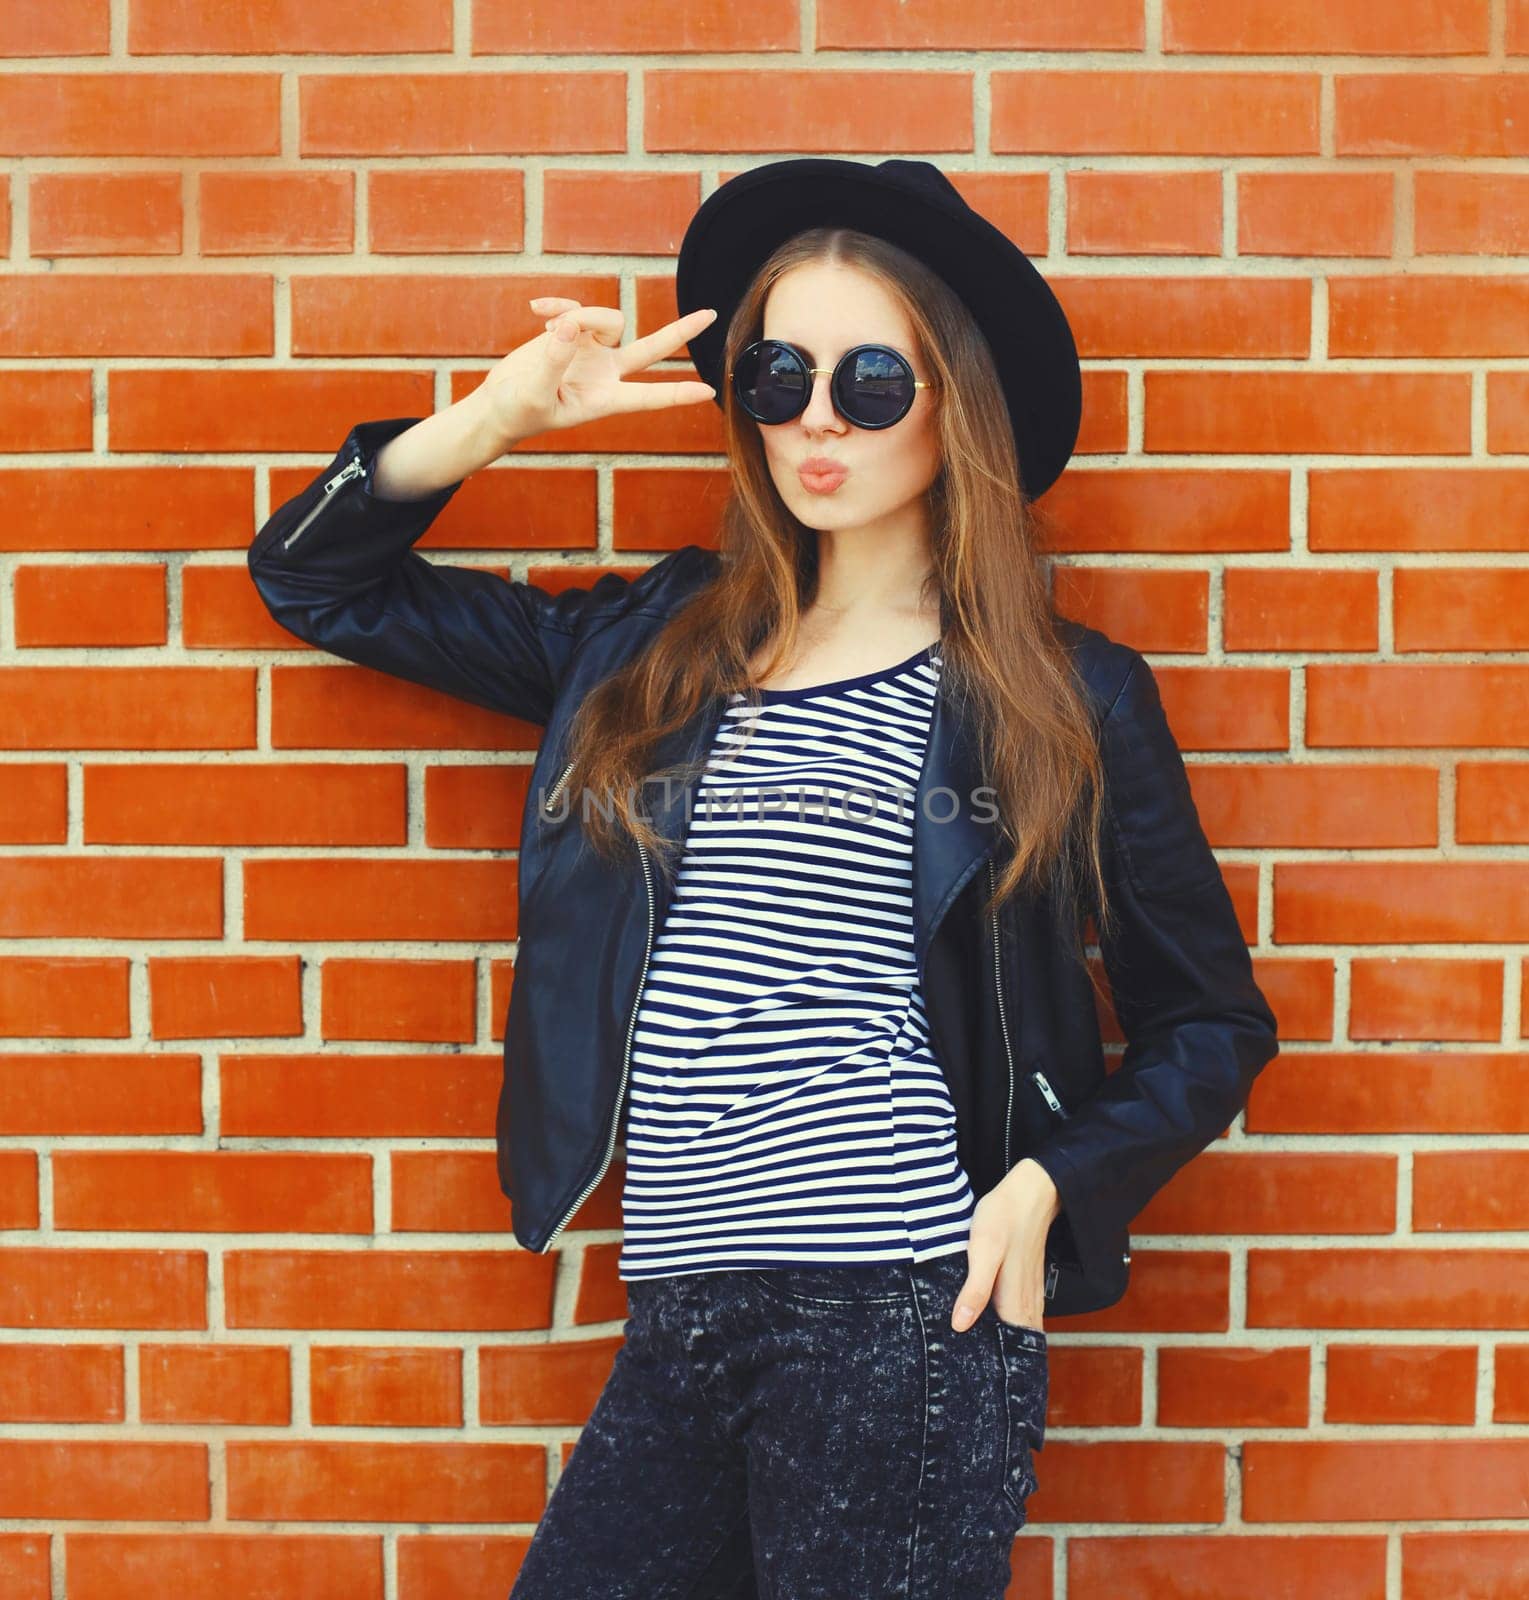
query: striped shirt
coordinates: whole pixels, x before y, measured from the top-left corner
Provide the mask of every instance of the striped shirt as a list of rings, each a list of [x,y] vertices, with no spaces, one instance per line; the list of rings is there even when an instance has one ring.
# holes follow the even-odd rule
[[[912,850],[915,801],[941,663],[937,643],[892,667],[823,685],[731,695],[697,788],[673,899],[651,951],[632,1038],[620,1274],[624,1280],[738,1267],[924,1260],[966,1248],[975,1196],[957,1156],[954,1106],[930,1044],[913,943]]]

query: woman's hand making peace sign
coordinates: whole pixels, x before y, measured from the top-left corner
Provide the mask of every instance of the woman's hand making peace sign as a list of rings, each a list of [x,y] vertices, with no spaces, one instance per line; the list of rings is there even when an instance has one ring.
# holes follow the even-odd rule
[[[713,309],[697,310],[623,346],[624,317],[618,308],[584,305],[567,297],[547,296],[530,300],[532,311],[548,316],[543,334],[511,351],[490,370],[483,382],[491,412],[510,441],[623,413],[652,410],[713,399],[712,386],[693,379],[640,383],[623,381],[679,351],[717,315]]]
[[[544,331],[505,354],[468,395],[394,437],[379,451],[373,478],[373,492],[385,499],[420,499],[463,479],[496,460],[521,439],[623,413],[656,410],[714,399],[713,387],[695,379],[637,382],[625,380],[679,351],[717,315],[710,307],[697,310],[622,346],[624,316],[617,308],[586,306],[566,297],[548,296],[530,300],[532,310],[547,317]]]

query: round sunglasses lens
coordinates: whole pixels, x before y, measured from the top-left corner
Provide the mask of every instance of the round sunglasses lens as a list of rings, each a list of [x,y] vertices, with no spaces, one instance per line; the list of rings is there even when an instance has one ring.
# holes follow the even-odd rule
[[[912,371],[897,353],[887,349],[867,348],[856,352],[835,378],[836,395],[840,409],[850,421],[866,427],[886,426],[900,418],[910,407],[914,394]]]
[[[805,406],[808,380],[804,365],[790,349],[774,341],[760,341],[743,352],[735,369],[735,390],[742,405],[755,419],[768,424],[784,422],[798,414]]]

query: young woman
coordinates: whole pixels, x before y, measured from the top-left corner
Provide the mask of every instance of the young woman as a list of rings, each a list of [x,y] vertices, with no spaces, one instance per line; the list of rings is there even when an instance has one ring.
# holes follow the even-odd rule
[[[500,1174],[522,1246],[547,1251],[606,1172],[626,1116],[621,1275],[628,1289],[626,1340],[526,1554],[514,1600],[575,1596],[881,1600],[1003,1595],[1045,1431],[1048,1373],[1043,1316],[1101,1308],[1125,1293],[1129,1221],[1168,1177],[1230,1124],[1278,1040],[1144,657],[1051,609],[1032,505],[1071,456],[1081,408],[1076,350],[1057,301],[1029,261],[928,163],[811,160],[770,163],[723,184],[698,210],[679,257],[679,319],[626,345],[621,312],[557,297],[531,301],[546,330],[502,359],[473,393],[433,417],[358,424],[326,471],[273,515],[251,545],[250,571],[274,616],[325,650],[543,726],[520,840],[519,939],[499,1121]],[[607,417],[709,400],[722,405],[732,486],[715,550],[689,544],[641,573],[559,592],[427,560],[412,548],[466,477],[524,438]],[[1107,1073],[1083,931],[1091,917],[1127,1048]],[[703,381],[630,382],[687,343]]]

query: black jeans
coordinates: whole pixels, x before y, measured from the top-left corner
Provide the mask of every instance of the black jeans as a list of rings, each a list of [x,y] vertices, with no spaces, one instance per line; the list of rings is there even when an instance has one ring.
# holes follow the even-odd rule
[[[512,1600],[977,1600],[999,1600],[1010,1581],[1010,1549],[1036,1482],[1032,1453],[1043,1444],[1048,1390],[1048,1336],[1039,1329],[999,1321],[991,1301],[967,1332],[954,1332],[949,1317],[968,1267],[965,1251],[919,1263],[741,1269],[629,1281],[626,1332],[608,1381],[562,1472],[511,1592]]]

